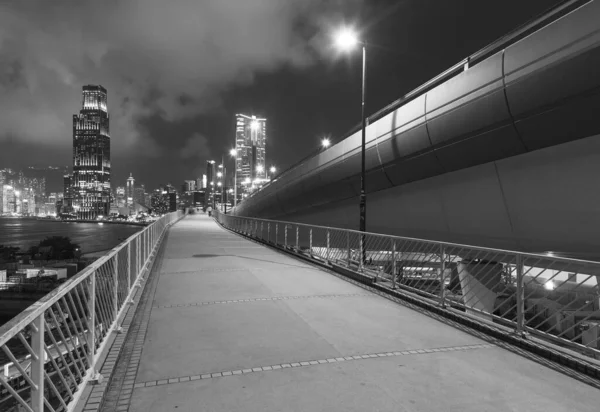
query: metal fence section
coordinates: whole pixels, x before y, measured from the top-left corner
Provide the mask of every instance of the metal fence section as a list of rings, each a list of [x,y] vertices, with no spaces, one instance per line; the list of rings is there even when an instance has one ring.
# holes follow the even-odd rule
[[[87,381],[101,378],[97,372],[97,361],[112,332],[119,329],[118,321],[132,298],[141,277],[148,268],[153,251],[157,250],[167,229],[184,215],[182,211],[167,214],[137,233],[31,306],[0,329],[0,410],[4,412],[29,411],[35,412],[72,410]]]
[[[224,227],[259,240],[312,258],[329,265],[361,274],[371,281],[393,289],[400,289],[433,301],[443,307],[464,312],[483,321],[510,328],[522,336],[529,334],[592,358],[600,359],[600,263],[571,259],[423,240],[287,222],[242,217],[216,213],[216,219]]]

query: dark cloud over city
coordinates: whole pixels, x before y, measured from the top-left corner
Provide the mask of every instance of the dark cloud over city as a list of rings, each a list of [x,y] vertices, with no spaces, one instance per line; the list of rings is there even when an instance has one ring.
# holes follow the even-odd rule
[[[131,171],[149,185],[197,177],[205,160],[220,157],[233,143],[233,115],[238,111],[253,111],[268,119],[269,144],[267,157],[282,167],[309,151],[319,133],[340,134],[357,123],[359,67],[356,59],[332,60],[326,44],[329,29],[340,22],[356,22],[377,46],[371,55],[370,112],[379,108],[546,8],[555,1],[543,0],[497,2],[413,0],[398,1],[378,0],[255,0],[19,1],[0,2],[0,163],[19,168],[32,163],[71,165],[72,116],[81,106],[81,87],[85,84],[102,84],[108,90],[114,182],[122,184]]]

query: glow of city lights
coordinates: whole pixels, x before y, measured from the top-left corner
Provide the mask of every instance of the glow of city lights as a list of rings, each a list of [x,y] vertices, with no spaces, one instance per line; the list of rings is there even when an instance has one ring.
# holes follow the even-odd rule
[[[251,183],[251,179],[250,178],[246,178],[244,181],[245,184],[247,184]]]
[[[223,173],[222,175],[222,172],[218,172],[217,175],[217,177],[222,177]]]
[[[272,173],[275,173],[276,171],[276,169],[273,165],[270,169],[271,174]]]
[[[221,184],[223,183],[219,182],[217,184],[219,187],[223,185]]]
[[[327,148],[329,147],[331,143],[329,139],[328,138],[324,138],[321,143],[322,145],[322,147]]]
[[[358,36],[356,32],[352,29],[347,27],[343,27],[334,35],[335,43],[336,47],[342,51],[346,51],[350,50],[356,46],[359,42]]]
[[[261,173],[265,170],[264,169],[263,165],[257,165],[256,170],[257,172]]]
[[[236,156],[237,154],[237,150],[235,149],[231,149],[229,153],[230,153],[231,156]]]
[[[255,120],[251,122],[251,129],[254,130],[258,130],[260,126],[260,123],[257,121]]]

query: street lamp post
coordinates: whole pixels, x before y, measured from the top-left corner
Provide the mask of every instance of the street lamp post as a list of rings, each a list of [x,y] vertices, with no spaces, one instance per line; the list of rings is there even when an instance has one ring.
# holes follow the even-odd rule
[[[230,149],[230,155],[235,158],[234,159],[235,164],[234,169],[234,199],[233,206],[236,207],[237,203],[237,150],[235,149]]]
[[[362,46],[362,76],[361,99],[361,123],[362,127],[361,150],[361,180],[360,203],[359,209],[360,213],[359,230],[366,233],[366,181],[365,166],[366,132],[366,118],[365,114],[366,92],[366,43],[359,40],[357,34],[348,28],[344,28],[337,33],[336,38],[337,47],[343,50],[349,50],[358,44]],[[366,236],[362,233],[361,238],[362,263],[366,263]]]

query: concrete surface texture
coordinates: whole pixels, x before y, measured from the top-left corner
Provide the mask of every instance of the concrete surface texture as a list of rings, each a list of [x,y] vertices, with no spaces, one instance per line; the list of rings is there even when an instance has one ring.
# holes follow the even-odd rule
[[[227,232],[205,215],[190,215],[171,228],[155,264],[126,340],[135,345],[131,356],[121,357],[118,362],[127,362],[126,375],[112,378],[102,410],[143,412],[186,411],[479,411],[597,411],[600,404],[600,390],[594,387],[506,349],[492,340],[483,339],[379,296],[308,263]]]

